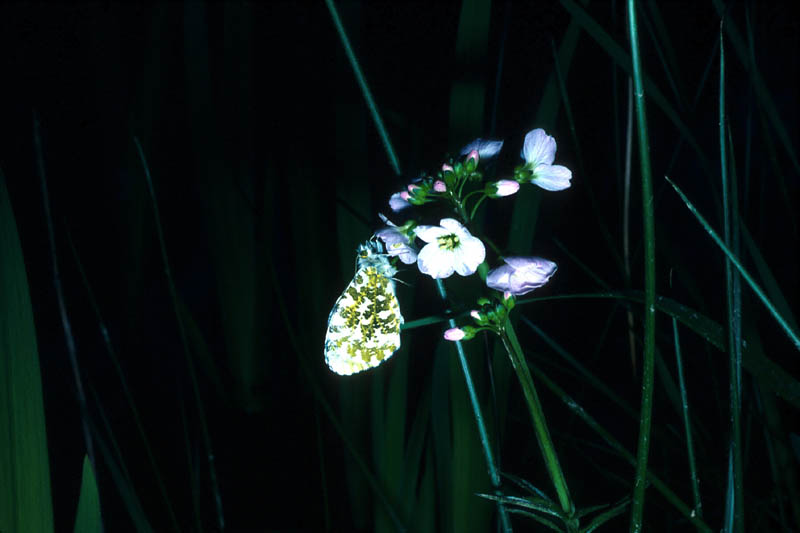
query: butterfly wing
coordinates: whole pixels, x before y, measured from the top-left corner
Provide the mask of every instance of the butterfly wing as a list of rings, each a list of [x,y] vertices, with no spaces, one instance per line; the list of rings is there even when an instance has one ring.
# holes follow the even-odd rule
[[[349,375],[377,366],[390,357],[400,346],[400,329],[403,319],[395,292],[394,282],[386,275],[386,269],[376,265],[368,265],[359,269],[351,282],[336,302],[329,317],[325,343],[325,360],[332,371],[342,375]]]

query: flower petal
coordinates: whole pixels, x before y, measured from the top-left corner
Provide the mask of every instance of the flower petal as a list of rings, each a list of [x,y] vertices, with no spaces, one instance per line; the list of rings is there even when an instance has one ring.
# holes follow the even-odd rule
[[[490,158],[496,155],[501,149],[503,145],[503,141],[490,140],[486,140],[478,138],[467,145],[461,150],[460,155],[465,155],[476,149],[480,158],[483,159]]]
[[[461,223],[455,219],[451,218],[440,219],[440,226],[446,229],[462,238],[466,235],[467,236],[472,236]]]
[[[441,227],[437,226],[422,225],[417,227],[415,230],[415,235],[425,242],[430,243],[434,241],[439,237],[450,233],[451,232]]]
[[[417,260],[417,264],[420,271],[424,274],[429,275],[435,279],[446,278],[452,275],[454,271],[452,253],[439,248],[436,242],[425,245],[419,253]]]
[[[510,281],[510,277],[514,270],[510,265],[503,265],[492,270],[487,274],[486,283],[488,287],[495,290],[504,291],[509,287]]]
[[[389,206],[393,211],[397,212],[411,206],[411,204],[402,196],[403,194],[408,195],[404,190],[403,193],[400,192],[392,194],[389,201]]]
[[[456,272],[463,276],[467,276],[472,274],[476,271],[478,267],[485,259],[485,248],[482,242],[477,238],[471,236],[462,240],[459,247],[456,251],[456,264],[454,265]]]
[[[571,184],[572,173],[568,168],[560,165],[541,164],[534,168],[534,176],[531,180],[532,183],[548,191],[557,191],[569,188]]]
[[[527,163],[532,163],[534,167],[541,164],[552,164],[556,151],[556,140],[551,136],[547,135],[543,129],[537,128],[527,133],[524,142],[522,155]]]
[[[512,195],[518,192],[520,186],[517,181],[504,179],[498,181],[494,184],[495,188],[495,195],[499,197],[503,197]]]
[[[540,272],[544,275],[550,276],[555,271],[557,267],[556,263],[540,257],[516,256],[503,257],[504,262],[516,270],[532,270]]]

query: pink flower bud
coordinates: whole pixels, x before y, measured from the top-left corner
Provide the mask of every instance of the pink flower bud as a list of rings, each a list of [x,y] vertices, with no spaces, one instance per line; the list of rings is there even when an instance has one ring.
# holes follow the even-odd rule
[[[474,159],[476,163],[476,165],[479,160],[479,154],[478,150],[474,149],[469,152],[467,159]]]
[[[400,197],[407,202],[410,197],[409,193],[405,191],[404,191],[400,193]]]
[[[499,181],[495,183],[496,189],[495,194],[499,197],[503,197],[512,195],[518,192],[520,185],[517,181],[504,179]]]
[[[442,171],[445,172],[453,172],[453,167],[447,164],[443,164],[442,167]]]
[[[480,320],[480,315],[478,311],[477,310],[473,310],[470,312],[470,316],[477,321],[478,320]]]
[[[413,192],[414,190],[419,188],[419,186],[414,184],[410,184],[407,186],[408,192]]]
[[[459,328],[452,328],[444,331],[444,338],[449,341],[458,341],[464,338],[465,334],[464,331]]]
[[[436,180],[433,185],[433,189],[437,192],[441,193],[446,191],[447,189],[446,184],[441,180]]]

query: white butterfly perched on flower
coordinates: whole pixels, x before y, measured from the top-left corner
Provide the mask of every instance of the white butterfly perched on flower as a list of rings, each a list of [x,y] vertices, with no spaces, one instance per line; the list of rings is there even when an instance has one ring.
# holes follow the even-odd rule
[[[378,366],[392,355],[400,346],[400,328],[404,321],[395,292],[395,284],[391,277],[397,272],[384,253],[380,242],[370,241],[358,247],[358,268],[353,279],[336,302],[329,316],[324,351],[326,363],[332,371],[342,375],[349,375]]]

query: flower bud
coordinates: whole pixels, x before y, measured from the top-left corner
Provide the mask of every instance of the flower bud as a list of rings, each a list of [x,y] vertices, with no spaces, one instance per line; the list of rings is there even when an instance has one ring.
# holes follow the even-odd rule
[[[458,328],[450,328],[444,332],[444,338],[449,341],[457,341],[461,340],[465,337],[465,333],[462,329]]]
[[[447,189],[446,184],[441,180],[435,180],[433,186],[434,191],[441,193],[445,192]]]
[[[490,189],[493,188],[494,192],[490,193],[490,196],[495,197],[503,197],[512,195],[517,193],[520,187],[520,185],[517,181],[504,179],[490,185]]]

